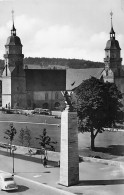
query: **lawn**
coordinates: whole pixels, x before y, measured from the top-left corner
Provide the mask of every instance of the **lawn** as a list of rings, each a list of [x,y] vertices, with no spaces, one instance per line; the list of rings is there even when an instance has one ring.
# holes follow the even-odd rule
[[[56,151],[59,151],[60,149],[60,125],[60,119],[56,119],[53,117],[40,115],[36,115],[28,116],[17,114],[6,114],[0,113],[0,142],[9,142],[4,138],[5,134],[4,133],[6,129],[8,129],[10,123],[12,122],[15,128],[16,128],[17,132],[16,136],[15,136],[13,144],[15,144],[20,145],[21,143],[19,141],[19,133],[21,129],[22,128],[26,129],[26,126],[29,130],[30,128],[32,140],[31,141],[31,147],[40,147],[37,140],[34,138],[37,137],[41,134],[42,134],[43,128],[46,128],[47,130],[48,135],[52,138],[53,141],[57,141],[56,148],[55,146]],[[47,123],[45,124],[39,124],[41,123]],[[9,122],[10,120],[11,122]],[[19,122],[21,123],[18,123]]]
[[[61,127],[58,125],[61,123],[60,119],[57,119],[53,117],[40,115],[28,116],[17,114],[4,114],[0,113],[0,138],[0,142],[7,142],[7,141],[4,137],[4,132],[9,126],[10,122],[6,122],[9,121],[23,122],[21,123],[17,123],[13,122],[14,125],[17,130],[17,133],[15,137],[14,144],[20,145],[18,137],[21,128],[26,128],[26,125],[31,131],[32,138],[31,145],[33,147],[39,147],[38,141],[34,138],[39,136],[38,135],[42,134],[43,127],[44,128],[48,129],[47,130],[48,135],[53,139],[51,140],[57,141],[56,150],[56,151],[60,151],[60,137]],[[95,157],[95,156],[106,159],[112,159],[118,157],[118,156],[123,157],[124,155],[124,132],[120,131],[116,132],[112,132],[106,131],[105,132],[98,134],[95,140],[96,151],[91,151],[90,148],[90,133],[79,133],[78,136],[79,150],[79,154],[85,156],[90,156]],[[46,121],[46,124],[38,124],[41,123],[45,123]],[[1,122],[2,121],[7,121],[5,122]],[[23,123],[24,122],[28,122],[27,123]]]
[[[90,146],[90,133],[79,133],[78,137],[79,147],[79,153],[84,156],[99,157],[105,159],[111,159],[119,157],[124,157],[124,132],[120,131],[111,132],[107,131],[103,131],[105,132],[98,134],[95,140],[95,151],[91,151]]]

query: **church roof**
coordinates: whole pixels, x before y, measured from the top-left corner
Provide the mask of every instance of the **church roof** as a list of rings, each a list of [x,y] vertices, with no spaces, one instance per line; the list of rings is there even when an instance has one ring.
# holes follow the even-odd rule
[[[111,25],[110,36],[110,40],[107,41],[105,50],[114,49],[122,50],[121,49],[119,45],[119,43],[115,38],[115,32],[113,28],[112,19],[113,13],[112,12],[110,13],[111,17]]]
[[[88,79],[93,76],[94,77],[98,78],[98,80],[101,76],[101,74],[104,68],[89,68],[87,69],[67,69],[66,72],[66,90],[72,90],[81,84],[84,80]]]
[[[8,37],[7,40],[6,45],[22,45],[21,42],[20,38],[18,36],[14,36],[12,35]]]
[[[7,39],[6,45],[21,45],[22,46],[20,38],[17,36],[16,35],[16,29],[14,23],[14,17],[13,19],[13,23],[11,31],[11,37],[10,35]],[[13,13],[14,13],[12,10],[12,16],[13,18]]]
[[[120,50],[121,49],[119,45],[119,42],[118,41],[114,39],[111,39],[107,41],[105,50],[109,49],[107,50],[112,49],[119,49]]]

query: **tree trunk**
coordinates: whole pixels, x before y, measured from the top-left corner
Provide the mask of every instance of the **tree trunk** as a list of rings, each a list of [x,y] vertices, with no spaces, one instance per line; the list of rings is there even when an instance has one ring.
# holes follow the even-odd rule
[[[93,131],[93,129],[91,129],[91,150],[94,150],[95,149],[95,145],[94,140],[95,142],[95,137]]]
[[[11,155],[11,151],[12,147],[11,149],[12,145],[12,141],[10,141],[10,157]]]

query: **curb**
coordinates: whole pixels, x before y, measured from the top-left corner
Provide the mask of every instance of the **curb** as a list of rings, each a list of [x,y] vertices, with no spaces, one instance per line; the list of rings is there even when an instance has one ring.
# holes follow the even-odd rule
[[[119,166],[123,164],[124,164],[124,162],[120,162],[111,160],[100,159],[89,157],[85,157],[81,156],[79,157],[83,160],[81,161],[88,162],[96,162],[101,163],[106,165]]]
[[[30,179],[25,178],[17,175],[15,175],[15,177],[25,180],[29,182],[35,183],[35,184],[43,186],[43,187],[51,189],[56,191],[62,194],[69,195],[74,195],[74,193],[71,193],[71,192],[60,189],[59,189],[56,187],[55,187],[48,185],[35,181],[34,181]]]
[[[48,188],[56,191],[57,192],[58,192],[64,195],[73,195],[75,194],[68,191],[62,190],[52,186],[48,185],[35,181],[32,180],[27,178],[16,175],[14,175],[14,177],[25,180],[26,181],[33,183],[37,184],[35,185],[40,185],[44,187],[44,188]],[[0,170],[0,172],[6,172],[1,170]],[[10,172],[10,174],[11,174],[11,173]]]
[[[123,165],[124,167],[124,162],[122,161],[118,161],[103,159],[101,159],[93,157],[88,157],[80,156],[79,154],[80,161],[88,162],[92,162],[96,163],[94,162],[101,163],[107,165],[118,166]],[[33,161],[34,158],[34,162],[41,163],[41,158],[38,158],[33,156],[29,156],[19,153],[15,153],[15,158],[17,157],[18,159],[20,155],[21,157],[21,159],[26,160]],[[54,152],[54,157],[58,158],[55,160],[57,161],[52,161],[52,159],[49,160],[50,164],[53,163],[56,165],[58,165],[58,161],[60,158],[60,153],[58,152]],[[2,149],[1,151],[0,149],[1,153],[3,150],[3,153],[8,153],[4,150],[6,149]],[[50,153],[52,153],[51,151]],[[23,157],[25,158],[22,158]]]

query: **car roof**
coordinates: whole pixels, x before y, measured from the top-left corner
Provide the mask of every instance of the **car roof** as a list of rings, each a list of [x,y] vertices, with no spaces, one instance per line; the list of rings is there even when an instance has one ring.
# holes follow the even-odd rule
[[[0,172],[0,177],[5,178],[13,177],[11,173],[2,172],[1,174]]]

